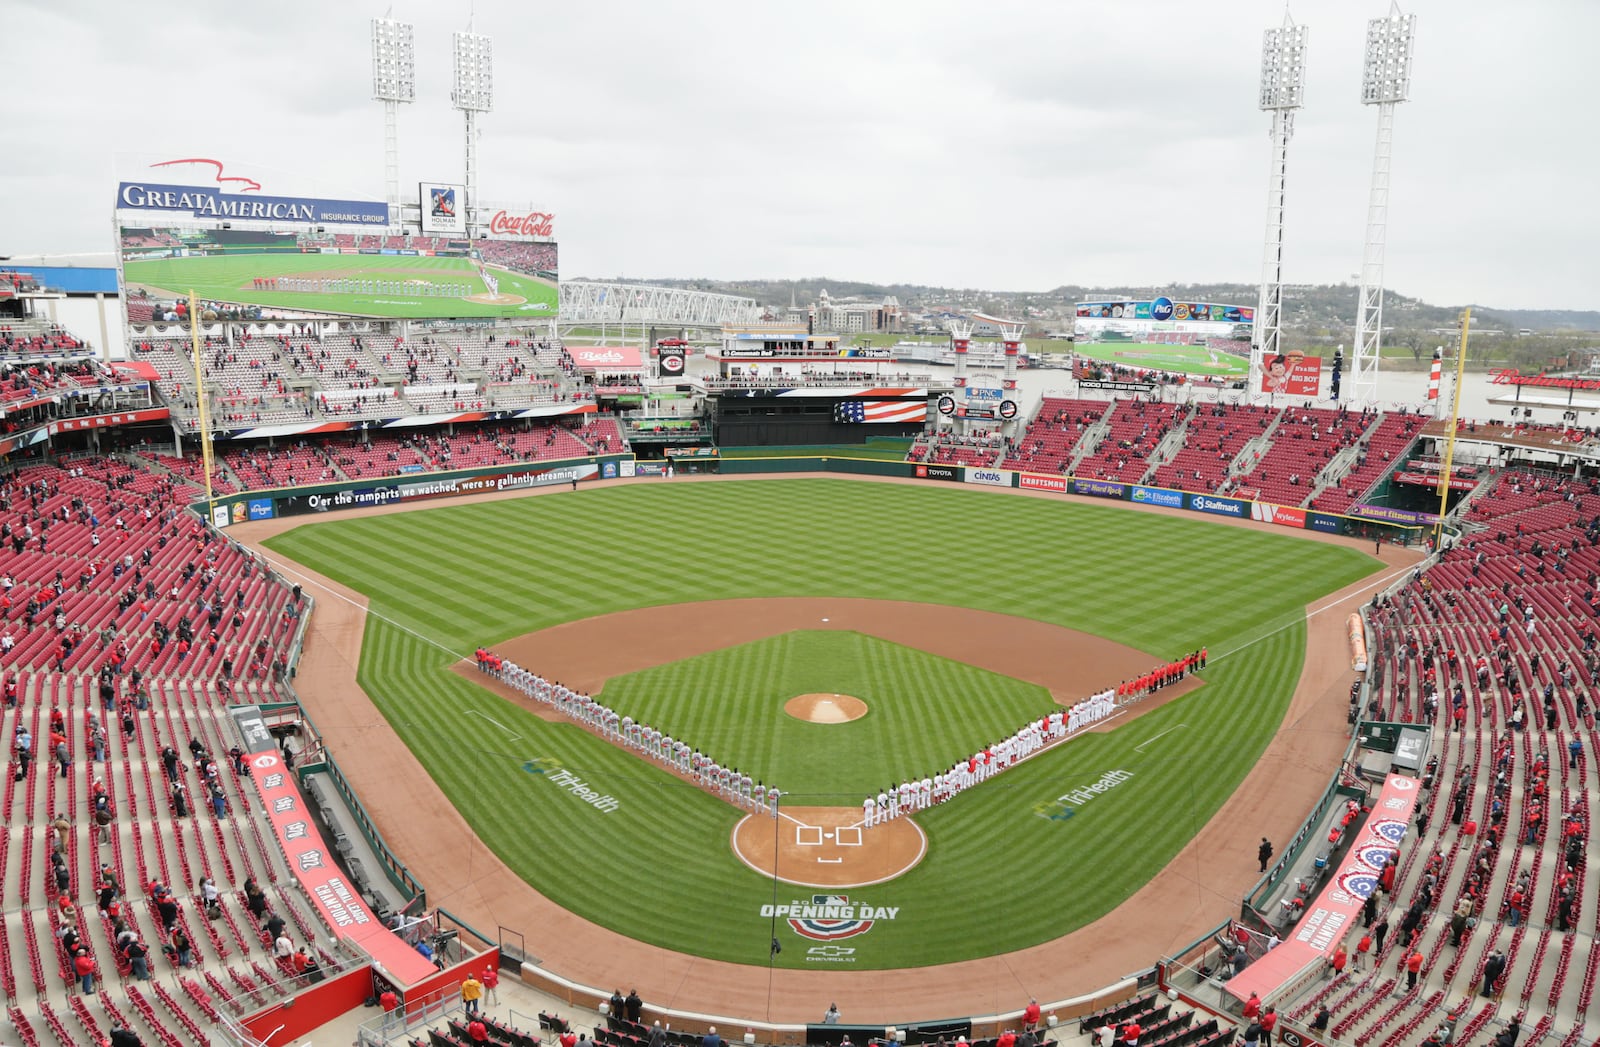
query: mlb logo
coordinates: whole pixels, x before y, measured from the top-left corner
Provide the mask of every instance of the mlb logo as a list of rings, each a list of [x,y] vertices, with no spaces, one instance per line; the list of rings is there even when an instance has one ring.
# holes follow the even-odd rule
[[[431,214],[435,217],[455,217],[456,211],[455,188],[433,188],[430,190],[431,196]]]

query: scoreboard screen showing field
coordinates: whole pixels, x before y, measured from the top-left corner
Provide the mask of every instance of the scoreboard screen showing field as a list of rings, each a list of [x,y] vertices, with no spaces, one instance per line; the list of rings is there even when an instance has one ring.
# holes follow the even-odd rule
[[[504,239],[468,239],[463,235],[396,235],[310,226],[278,228],[233,228],[226,222],[136,225],[120,213],[119,248],[128,318],[131,325],[187,320],[187,295],[195,292],[203,318],[224,320],[305,319],[335,316],[431,319],[545,319],[557,316],[559,247],[554,243]]]

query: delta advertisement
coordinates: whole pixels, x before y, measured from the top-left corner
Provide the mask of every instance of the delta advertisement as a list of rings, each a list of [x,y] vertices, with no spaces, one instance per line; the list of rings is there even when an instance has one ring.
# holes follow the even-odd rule
[[[1397,856],[1418,798],[1419,782],[1414,778],[1390,774],[1366,820],[1348,846],[1335,871],[1313,903],[1308,905],[1290,936],[1226,983],[1226,991],[1242,1002],[1254,993],[1265,997],[1316,964],[1325,961],[1358,920],[1366,899],[1377,891],[1384,867]]]

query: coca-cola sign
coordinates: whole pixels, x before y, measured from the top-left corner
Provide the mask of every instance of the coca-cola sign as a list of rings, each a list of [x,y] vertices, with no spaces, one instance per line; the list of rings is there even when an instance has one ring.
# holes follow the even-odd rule
[[[522,215],[512,215],[501,209],[494,214],[489,223],[489,231],[492,236],[513,236],[533,238],[549,238],[553,236],[553,214],[532,212]]]

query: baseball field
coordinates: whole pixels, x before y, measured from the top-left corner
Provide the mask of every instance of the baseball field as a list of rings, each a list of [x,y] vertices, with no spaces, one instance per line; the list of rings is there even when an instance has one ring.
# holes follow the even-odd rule
[[[461,257],[279,253],[234,253],[174,258],[131,260],[124,262],[124,281],[129,290],[141,289],[158,298],[178,298],[193,290],[201,299],[314,313],[403,318],[517,318],[555,316],[558,296],[556,283],[505,269],[491,268],[499,290],[492,294],[479,275],[476,261]],[[258,285],[257,280],[293,280],[339,290],[269,289]],[[465,294],[424,293],[429,285],[461,286]],[[383,289],[363,289],[381,282]]]
[[[1149,368],[1175,372],[1230,377],[1245,377],[1248,373],[1248,360],[1201,346],[1143,343],[1108,342],[1104,343],[1078,341],[1073,348],[1080,356],[1106,363],[1132,367]]]
[[[1306,604],[1369,573],[1376,561],[1352,548],[1159,514],[930,486],[792,479],[635,485],[301,525],[269,541],[270,548],[368,596],[370,605],[357,680],[480,839],[533,887],[560,906],[626,936],[697,956],[754,964],[903,968],[992,955],[1059,937],[1108,913],[1165,866],[1227,799],[1279,728],[1303,663]],[[778,879],[752,869],[731,844],[745,811],[529,701],[514,701],[461,663],[480,643],[516,653],[525,663],[784,791],[785,810],[853,809],[885,785],[934,773],[1033,720],[1156,663],[1207,645],[1210,667],[1169,701],[1153,699],[915,818],[927,844],[890,880],[856,888],[816,886],[793,864]],[[867,714],[847,723],[807,723],[784,712],[791,697],[819,693],[859,698]],[[761,815],[745,827],[788,847],[808,819]],[[844,834],[805,862],[843,860]],[[832,919],[790,919],[804,905],[831,905]],[[453,885],[429,883],[431,899],[449,898]]]

